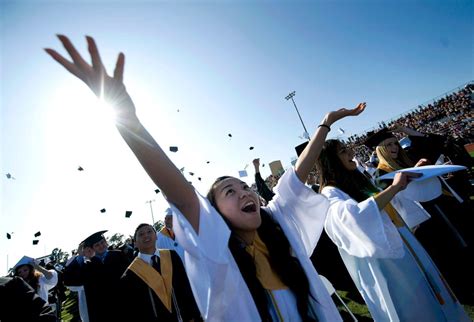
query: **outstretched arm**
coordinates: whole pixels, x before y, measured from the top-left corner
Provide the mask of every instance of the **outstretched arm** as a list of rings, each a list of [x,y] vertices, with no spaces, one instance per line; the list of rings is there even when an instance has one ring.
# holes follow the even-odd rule
[[[173,203],[187,218],[195,230],[198,232],[199,222],[199,203],[193,187],[188,182],[140,122],[136,114],[134,105],[123,83],[125,57],[123,53],[119,54],[113,76],[108,75],[101,60],[98,49],[93,38],[88,36],[86,37],[91,58],[92,65],[86,62],[77,51],[67,36],[57,35],[73,62],[66,59],[54,50],[50,49],[45,49],[48,54],[71,73],[83,81],[97,96],[110,104],[116,113],[116,125],[119,132],[155,184],[160,187],[169,202]]]
[[[308,176],[319,156],[331,125],[340,119],[349,116],[356,116],[363,112],[366,106],[366,102],[360,103],[353,109],[347,109],[343,108],[336,111],[329,112],[324,118],[320,124],[320,125],[311,139],[308,144],[299,157],[295,166],[295,170],[298,177],[302,182],[306,182]]]

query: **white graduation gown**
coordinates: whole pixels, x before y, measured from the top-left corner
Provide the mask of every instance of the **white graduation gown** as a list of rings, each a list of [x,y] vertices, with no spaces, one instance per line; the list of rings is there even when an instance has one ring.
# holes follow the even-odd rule
[[[185,266],[197,304],[204,319],[208,321],[259,321],[260,317],[249,290],[228,247],[230,231],[220,214],[212,207],[207,199],[197,193],[200,204],[199,236],[177,208],[171,205],[174,215],[174,230],[178,241],[185,251]],[[278,222],[288,239],[295,257],[299,260],[308,278],[311,294],[317,301],[310,299],[310,312],[315,312],[319,321],[342,321],[336,307],[309,258],[316,245],[322,231],[329,201],[303,184],[297,177],[292,167],[280,179],[274,191],[276,195],[265,210]],[[297,321],[301,319],[297,312],[294,297],[289,290],[271,292],[285,321]]]
[[[156,248],[161,249],[168,249],[176,251],[176,252],[184,263],[184,249],[180,246],[178,242],[165,235],[160,232],[157,232],[157,235]]]
[[[48,270],[52,275],[51,279],[48,280],[45,275],[41,273],[41,275],[39,278],[39,288],[37,292],[38,295],[47,303],[49,303],[48,298],[48,291],[55,287],[58,281],[58,273],[54,270]]]
[[[341,190],[333,187],[325,187],[321,192],[330,200],[330,206],[325,224],[325,230],[333,242],[337,245],[343,260],[355,284],[368,306],[370,312],[375,321],[470,321],[460,304],[447,288],[439,272],[429,256],[406,226],[396,228],[385,211],[380,211],[373,197],[358,203]],[[442,305],[436,298],[433,287],[446,302]]]

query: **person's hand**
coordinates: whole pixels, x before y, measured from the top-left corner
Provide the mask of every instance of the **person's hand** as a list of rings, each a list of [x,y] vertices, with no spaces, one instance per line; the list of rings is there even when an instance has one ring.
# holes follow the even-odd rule
[[[91,57],[92,65],[86,62],[75,48],[69,39],[63,35],[57,36],[72,59],[72,63],[53,49],[46,48],[45,51],[55,60],[71,73],[83,81],[95,94],[100,99],[104,100],[111,105],[116,112],[119,120],[124,120],[131,117],[135,117],[135,109],[133,103],[124,86],[123,79],[125,57],[123,53],[119,54],[116,64],[113,77],[108,75],[101,60],[98,49],[92,37],[86,36],[88,47]]]
[[[256,169],[259,168],[260,164],[260,162],[259,158],[257,158],[252,161],[254,166]]]
[[[336,111],[329,112],[325,117],[323,123],[321,124],[325,124],[329,126],[341,119],[348,116],[356,116],[363,112],[366,106],[366,102],[363,102],[358,104],[355,108],[351,109],[342,108]]]
[[[419,160],[415,165],[415,167],[426,166],[424,165],[429,165],[430,163],[428,159],[423,158]]]
[[[391,186],[395,187],[398,191],[404,190],[411,180],[421,177],[422,175],[421,173],[407,172],[400,172],[396,173],[392,183]]]

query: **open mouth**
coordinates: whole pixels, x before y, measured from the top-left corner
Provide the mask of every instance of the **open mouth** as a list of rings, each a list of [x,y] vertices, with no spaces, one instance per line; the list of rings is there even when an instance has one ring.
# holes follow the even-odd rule
[[[244,212],[248,213],[255,212],[257,210],[257,206],[256,205],[253,201],[248,201],[241,210]]]

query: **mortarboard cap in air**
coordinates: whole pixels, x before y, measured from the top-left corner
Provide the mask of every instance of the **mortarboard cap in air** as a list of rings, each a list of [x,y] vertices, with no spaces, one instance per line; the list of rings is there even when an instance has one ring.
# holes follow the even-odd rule
[[[160,193],[160,188],[159,190],[158,188],[154,190],[156,194]]]
[[[11,234],[10,233],[6,233],[6,235],[7,239],[11,239]]]
[[[37,239],[33,240],[32,243],[33,245],[37,245],[39,242],[39,240]]]
[[[177,152],[178,151],[178,147],[174,146],[170,146],[169,150],[172,152]]]
[[[371,131],[367,132],[367,138],[364,142],[363,144],[368,147],[372,149],[374,149],[383,141],[394,136],[387,128],[383,128],[383,129],[377,132]]]
[[[102,230],[104,231],[99,231],[93,234],[88,237],[83,241],[84,245],[84,247],[91,247],[96,243],[100,241],[105,238],[103,234],[108,231],[106,230]]]
[[[125,217],[128,218],[130,218],[131,214],[132,216],[132,211],[126,211],[125,213]]]
[[[34,236],[34,237],[38,237],[41,236],[41,232],[39,231],[35,233]]]
[[[77,170],[79,171],[83,171],[84,170],[80,165]]]
[[[251,146],[250,145],[249,150],[253,150],[254,148],[255,147]]]
[[[101,213],[105,213],[106,211],[105,207],[104,209],[103,207],[100,211]]]

